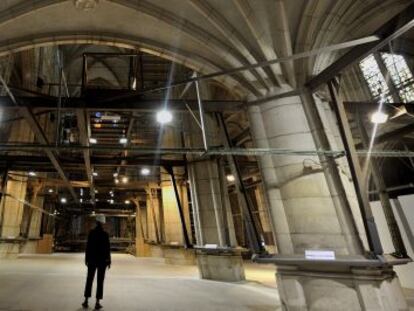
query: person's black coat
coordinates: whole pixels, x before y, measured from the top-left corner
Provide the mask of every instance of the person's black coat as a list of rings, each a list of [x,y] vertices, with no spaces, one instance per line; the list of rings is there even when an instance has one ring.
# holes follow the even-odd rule
[[[85,255],[85,265],[104,266],[110,266],[111,264],[110,246],[109,237],[108,233],[104,231],[101,225],[96,225],[98,226],[89,232],[86,250]]]

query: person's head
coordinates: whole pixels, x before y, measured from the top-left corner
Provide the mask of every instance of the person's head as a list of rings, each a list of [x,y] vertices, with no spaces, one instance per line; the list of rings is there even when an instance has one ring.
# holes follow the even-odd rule
[[[105,224],[106,220],[105,215],[101,214],[97,214],[96,217],[96,222],[97,226],[103,226],[101,225]]]

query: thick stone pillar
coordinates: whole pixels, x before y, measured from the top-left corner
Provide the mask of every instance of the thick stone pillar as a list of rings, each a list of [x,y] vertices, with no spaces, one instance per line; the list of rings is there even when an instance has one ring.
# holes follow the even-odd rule
[[[197,261],[201,277],[207,279],[226,281],[240,281],[245,279],[242,259],[239,253],[230,248],[236,246],[233,220],[231,218],[230,205],[228,194],[227,186],[223,179],[224,173],[222,163],[219,159],[211,158],[205,158],[203,159],[191,159],[188,168],[193,206],[193,214],[196,232],[197,246],[201,248],[197,252]],[[186,122],[187,128],[186,146],[194,148],[202,147],[202,137],[201,130],[195,121],[189,116]],[[208,143],[212,146],[216,146],[220,144],[220,129],[218,124],[212,115],[205,114],[205,124]]]
[[[27,187],[27,173],[23,172],[9,171],[7,182],[5,189],[7,195],[3,194],[0,204],[1,204],[1,213],[2,215],[0,237],[2,241],[0,241],[0,257],[16,257],[20,250],[20,245],[22,241],[20,234],[24,207],[23,201],[25,200]],[[11,142],[22,141],[29,142],[33,140],[33,135],[30,131],[26,122],[22,120],[13,123],[10,134],[9,141]]]
[[[177,198],[170,173],[167,169],[161,167],[161,189],[163,228],[163,253],[166,263],[173,264],[194,264],[195,259],[193,250],[187,248],[182,221],[180,214]],[[189,204],[187,192],[187,183],[184,177],[185,170],[181,167],[175,167],[171,169],[175,178],[178,195],[184,218],[184,223],[189,244],[192,244],[191,233],[191,228]],[[180,134],[180,130],[177,120],[170,126],[165,126],[161,129],[162,133],[162,148],[176,148],[182,145]]]
[[[350,210],[338,205],[337,193],[333,194],[317,156],[287,155],[280,156],[260,156],[259,161],[275,234],[278,254],[291,259],[291,263],[277,266],[277,283],[284,310],[407,310],[395,273],[390,268],[367,268],[354,270],[352,260],[365,260],[365,251],[360,240],[365,240],[360,213],[356,204],[352,187],[346,167],[339,167],[340,175],[349,205]],[[316,150],[315,144],[299,95],[266,101],[259,106],[255,105],[248,107],[251,129],[256,147],[298,150]],[[305,259],[305,250],[325,250],[334,251],[336,257],[343,260],[340,264],[316,263]],[[334,140],[335,128],[326,128],[330,140]],[[323,120],[325,126],[329,126],[331,120]],[[278,90],[282,93],[290,90],[287,88]],[[320,114],[323,119],[327,115],[326,111]],[[298,257],[304,261],[297,263]],[[394,304],[388,303],[394,299]]]
[[[150,252],[150,245],[146,243],[146,218],[142,208],[140,207],[140,203],[138,198],[134,199],[133,200],[133,201],[136,207],[136,218],[135,216],[136,224],[136,229],[135,248],[136,254],[134,254],[138,257],[147,257],[151,255]]]
[[[40,237],[42,214],[42,210],[33,207],[43,208],[44,197],[39,195],[39,190],[40,192],[42,185],[38,184],[33,187],[33,192],[32,197],[30,201],[32,207],[30,207],[29,215],[27,221],[27,237],[26,235],[27,240],[24,245],[22,249],[22,253],[37,253],[38,249],[38,241],[42,238]]]

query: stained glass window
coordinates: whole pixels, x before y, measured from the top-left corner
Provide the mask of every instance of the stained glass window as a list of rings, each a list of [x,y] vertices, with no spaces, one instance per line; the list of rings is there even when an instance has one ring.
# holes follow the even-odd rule
[[[402,102],[406,103],[410,102],[414,102],[414,77],[405,60],[402,55],[387,53],[381,53],[381,57],[386,68],[389,73],[392,82],[398,92],[398,95]],[[374,98],[379,99],[381,94],[384,94],[387,102],[393,102],[393,98],[390,94],[390,91],[383,75],[374,56],[372,54],[360,62],[360,67],[371,93]]]
[[[386,67],[390,74],[393,83],[396,87],[399,93],[400,98],[404,102],[414,102],[414,88],[413,84],[414,82],[413,75],[408,66],[403,56],[395,54],[385,53],[381,53],[382,58]]]
[[[379,99],[380,95],[382,94],[386,95],[387,102],[393,102],[392,96],[389,95],[390,92],[384,77],[381,72],[379,67],[373,55],[371,55],[366,58],[360,62],[360,67],[363,75],[367,83],[371,93],[374,97]]]

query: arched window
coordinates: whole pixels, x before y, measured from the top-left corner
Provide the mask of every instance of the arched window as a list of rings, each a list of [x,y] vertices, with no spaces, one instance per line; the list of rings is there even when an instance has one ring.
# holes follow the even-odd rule
[[[384,76],[384,70],[381,71],[380,66],[384,67],[387,75],[389,74],[390,81],[392,88],[396,90],[395,96],[399,97],[400,101],[405,103],[414,102],[414,81],[412,73],[407,64],[403,56],[389,53],[380,53],[381,57],[376,58],[372,54],[360,62],[360,68],[367,83],[370,91],[374,99],[379,99],[381,95],[384,95],[387,102],[394,102],[389,86]],[[382,64],[378,64],[377,60],[382,62]]]

